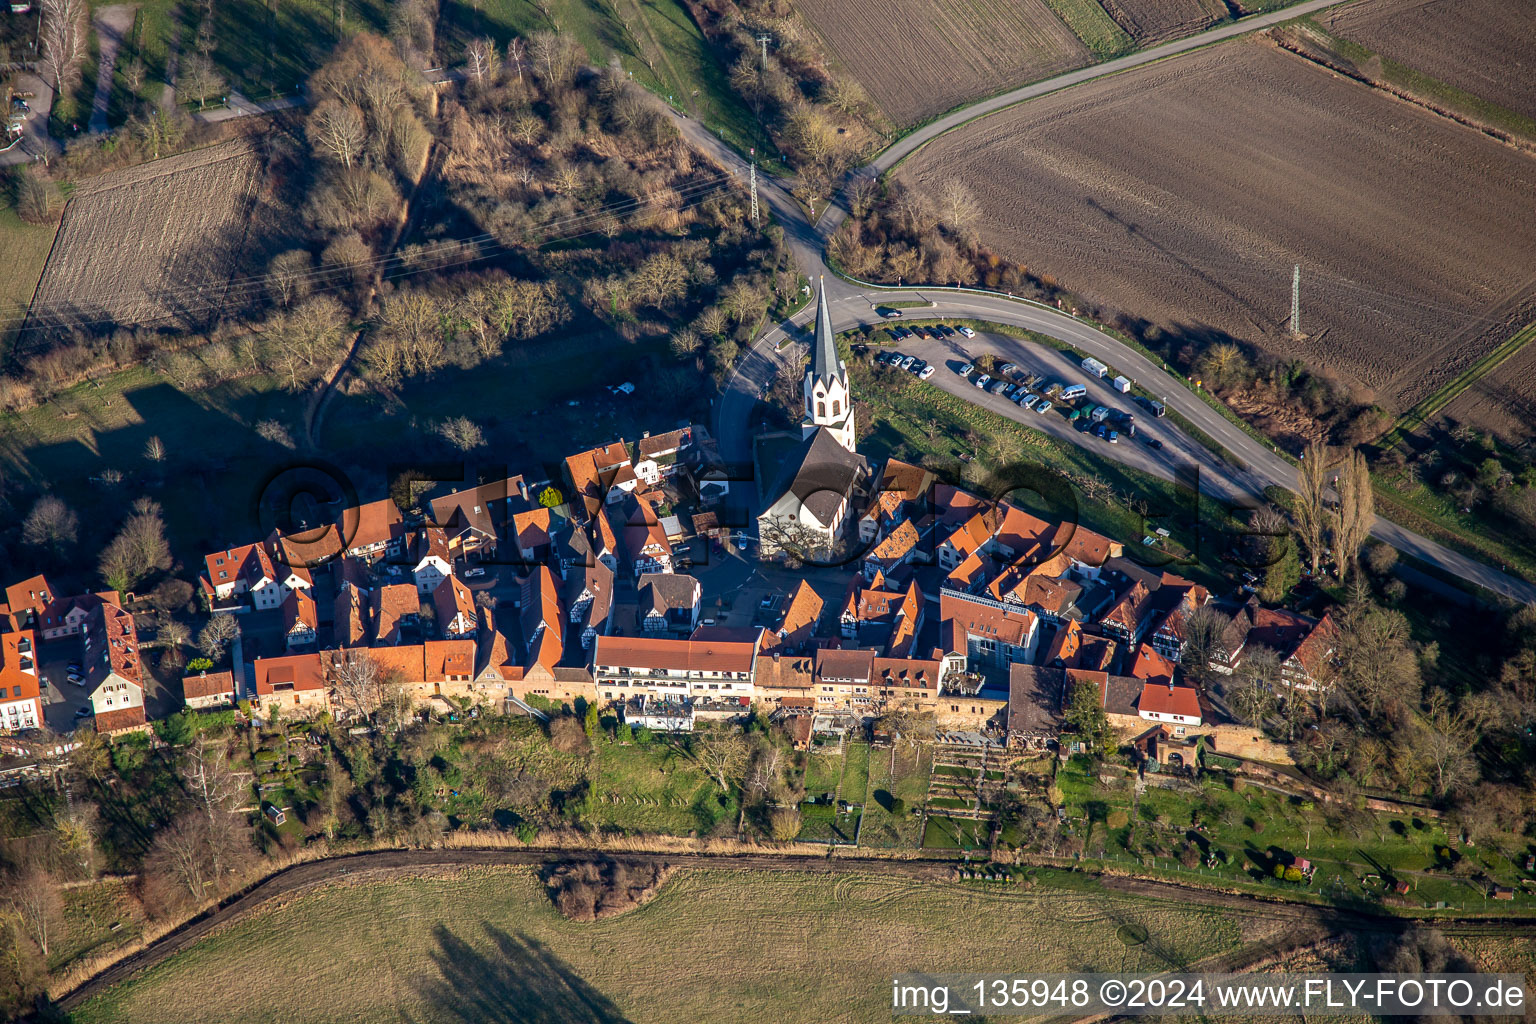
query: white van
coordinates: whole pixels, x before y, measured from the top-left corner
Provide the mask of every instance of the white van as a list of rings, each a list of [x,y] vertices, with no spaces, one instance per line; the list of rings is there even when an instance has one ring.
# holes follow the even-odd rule
[[[1086,396],[1086,387],[1081,384],[1073,384],[1063,388],[1061,392],[1060,399],[1067,401],[1072,401]]]

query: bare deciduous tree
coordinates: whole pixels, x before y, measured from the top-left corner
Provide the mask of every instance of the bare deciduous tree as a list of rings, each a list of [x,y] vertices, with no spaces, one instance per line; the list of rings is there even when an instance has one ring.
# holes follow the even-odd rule
[[[400,689],[399,683],[363,650],[348,650],[336,653],[331,664],[331,684],[343,715],[368,718],[386,709]]]
[[[1315,441],[1307,449],[1301,462],[1298,474],[1298,488],[1293,506],[1293,520],[1298,537],[1306,552],[1311,573],[1315,576],[1320,571],[1328,530],[1329,514],[1326,503],[1327,469],[1327,446]]]
[[[45,495],[36,502],[22,525],[22,540],[29,545],[48,548],[56,553],[76,541],[78,534],[78,515],[61,499],[52,495]]]
[[[470,452],[484,445],[484,434],[480,427],[472,420],[465,416],[449,418],[437,426],[437,434],[458,452]]]
[[[79,83],[82,64],[88,49],[87,6],[84,0],[41,0],[41,47],[43,67],[56,94],[67,94]]]
[[[720,728],[696,736],[693,743],[691,753],[705,774],[717,784],[723,792],[729,790],[731,781],[739,777],[748,764],[748,748],[741,735],[733,728]]]
[[[1357,450],[1348,452],[1341,463],[1337,487],[1340,503],[1334,538],[1334,559],[1341,579],[1357,565],[1360,550],[1369,537],[1374,520],[1374,498],[1368,466],[1364,454]]]
[[[305,126],[306,135],[312,146],[334,158],[349,170],[362,152],[367,136],[364,118],[356,106],[336,99],[328,99],[320,103],[310,115]]]
[[[26,934],[46,957],[56,934],[62,923],[63,903],[57,882],[42,862],[34,856],[29,856],[5,879],[4,899],[18,918]]]
[[[234,615],[229,613],[217,613],[212,616],[199,633],[198,640],[199,649],[211,660],[218,661],[223,655],[226,648],[239,634],[239,625]]]

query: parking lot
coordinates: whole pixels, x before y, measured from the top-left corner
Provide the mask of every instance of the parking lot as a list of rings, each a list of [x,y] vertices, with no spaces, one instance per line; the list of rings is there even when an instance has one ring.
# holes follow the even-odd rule
[[[68,637],[39,643],[39,660],[40,678],[45,681],[41,691],[44,704],[44,723],[55,732],[66,733],[73,730],[79,723],[89,720],[88,716],[76,717],[78,709],[89,706],[89,691],[85,686],[72,683],[67,680],[69,665],[80,661],[81,643],[78,637]]]

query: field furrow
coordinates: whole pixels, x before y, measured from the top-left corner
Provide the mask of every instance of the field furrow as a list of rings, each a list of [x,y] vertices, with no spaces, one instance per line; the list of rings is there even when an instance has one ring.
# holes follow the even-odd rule
[[[902,126],[918,123],[967,101],[1090,63],[1090,52],[1043,0],[1020,0],[1016,3],[975,3],[953,0],[801,0],[800,9],[844,69],[853,76],[892,121]]]

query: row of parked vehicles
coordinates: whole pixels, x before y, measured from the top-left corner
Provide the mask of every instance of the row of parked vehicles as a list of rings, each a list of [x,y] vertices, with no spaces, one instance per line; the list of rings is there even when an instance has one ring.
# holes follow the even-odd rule
[[[1021,371],[1015,364],[1009,363],[997,368],[995,377],[984,373],[971,380],[978,389],[999,395],[1027,410],[1032,410],[1041,414],[1049,412],[1054,405],[1046,396],[1061,386],[1053,382],[1047,382],[1043,376]],[[976,369],[974,365],[967,363],[958,372],[964,378],[969,379]]]
[[[904,356],[898,352],[891,352],[881,351],[876,355],[875,360],[877,364],[911,372],[921,380],[927,380],[934,375],[935,368],[924,360],[908,355]]]
[[[975,338],[975,331],[967,326],[953,327],[942,324],[933,324],[910,327],[890,327],[885,330],[891,339],[898,342],[910,338],[916,338],[925,340],[957,337]]]

